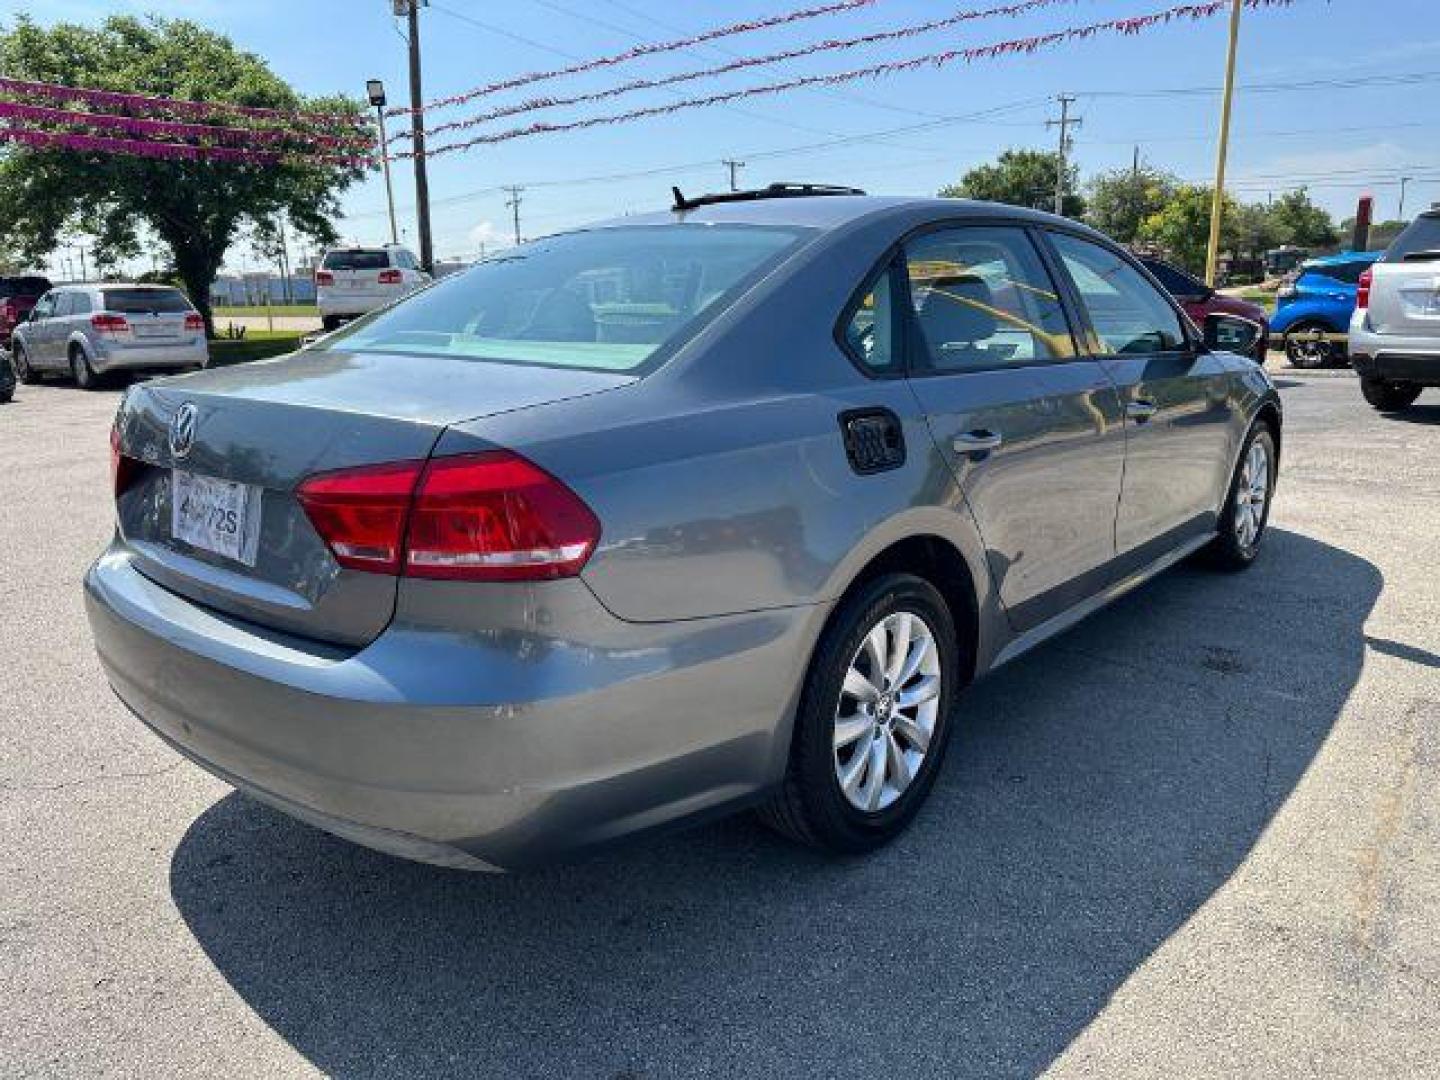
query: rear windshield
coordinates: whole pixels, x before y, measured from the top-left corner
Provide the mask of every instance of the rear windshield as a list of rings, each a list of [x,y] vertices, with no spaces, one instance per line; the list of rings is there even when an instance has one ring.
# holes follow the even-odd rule
[[[1156,278],[1166,290],[1176,297],[1200,295],[1207,291],[1205,286],[1195,279],[1164,262],[1157,260],[1146,259],[1141,262]]]
[[[171,313],[188,312],[192,310],[191,304],[182,292],[174,289],[106,289],[104,293],[104,309],[111,312],[124,313]]]
[[[389,254],[383,250],[350,250],[348,251],[331,251],[326,254],[323,261],[323,268],[331,270],[367,270],[384,269],[389,266]]]
[[[1440,252],[1440,214],[1427,214],[1416,218],[1392,243],[1385,255],[1385,262],[1397,262],[1421,252]]]
[[[38,297],[51,289],[51,283],[44,277],[31,277],[0,277],[0,298],[16,296]]]
[[[481,263],[329,337],[317,347],[359,352],[386,352],[467,357],[479,360],[623,372],[636,372],[668,345],[683,340],[795,247],[810,230],[774,227],[687,225],[621,227],[566,234],[537,241]]]

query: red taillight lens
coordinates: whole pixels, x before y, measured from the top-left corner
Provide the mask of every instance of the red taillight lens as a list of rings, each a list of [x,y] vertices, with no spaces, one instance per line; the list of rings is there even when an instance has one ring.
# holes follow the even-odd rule
[[[394,284],[400,284],[402,281],[402,274],[400,270],[394,269],[381,270],[378,276],[378,282],[383,285]]]
[[[416,577],[458,580],[545,580],[578,574],[599,540],[601,526],[587,506],[563,483],[526,460],[505,450],[433,459],[429,463],[405,462],[320,474],[304,481],[296,491],[299,501],[341,565],[354,569]]]
[[[563,483],[521,457],[503,450],[431,460],[422,478],[413,508],[406,553],[406,573],[416,577],[476,580],[542,580],[574,575],[581,569],[599,540],[600,526],[590,509]]]
[[[315,528],[343,567],[387,574],[399,574],[407,520],[414,489],[425,463],[411,461],[318,474],[302,482],[296,495]]]
[[[197,312],[191,312],[185,316],[184,327],[186,331],[200,332],[204,330],[204,318]]]
[[[19,312],[15,305],[11,302],[7,300],[5,301],[0,301],[0,326],[9,328],[17,325],[19,318]]]
[[[314,276],[314,281],[317,286],[330,286],[334,284],[334,274],[325,270],[317,270]]]
[[[91,325],[98,332],[104,334],[112,334],[128,332],[130,328],[127,320],[123,315],[107,314],[96,314],[91,317]]]
[[[124,454],[121,449],[121,437],[118,422],[112,426],[110,433],[110,476],[113,494],[117,498],[129,487],[140,465],[137,460]]]
[[[1373,277],[1373,269],[1367,268],[1359,277],[1357,285],[1357,308],[1362,310],[1368,308]]]

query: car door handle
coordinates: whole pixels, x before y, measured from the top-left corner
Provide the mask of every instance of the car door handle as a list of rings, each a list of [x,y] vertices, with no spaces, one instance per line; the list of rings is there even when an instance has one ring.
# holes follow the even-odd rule
[[[986,454],[1002,446],[1003,439],[1002,434],[986,429],[977,429],[956,435],[952,444],[955,453],[965,455]]]
[[[1153,402],[1141,399],[1129,402],[1126,406],[1126,415],[1138,424],[1143,424],[1149,421],[1158,411],[1158,406]]]

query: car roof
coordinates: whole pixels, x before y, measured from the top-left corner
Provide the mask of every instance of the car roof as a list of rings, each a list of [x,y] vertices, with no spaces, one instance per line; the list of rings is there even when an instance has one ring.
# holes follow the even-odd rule
[[[1063,222],[1071,227],[1079,224],[1046,213],[1008,205],[962,199],[912,196],[814,195],[754,199],[745,201],[710,203],[686,210],[670,209],[603,220],[587,227],[598,228],[665,225],[681,223],[746,224],[803,228],[825,231],[837,229],[862,219],[887,215],[914,216],[928,210],[937,219],[961,217],[1018,219],[1043,223]]]

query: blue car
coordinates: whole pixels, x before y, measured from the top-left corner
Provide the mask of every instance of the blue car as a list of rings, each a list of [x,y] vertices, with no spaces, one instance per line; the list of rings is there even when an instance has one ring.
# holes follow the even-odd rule
[[[1357,286],[1361,275],[1384,253],[1346,251],[1304,262],[1295,281],[1278,292],[1276,309],[1271,322],[1272,333],[1283,335],[1287,358],[1294,367],[1309,368],[1344,363],[1348,357],[1345,342],[1329,340],[1321,334],[1346,334],[1356,303]]]

